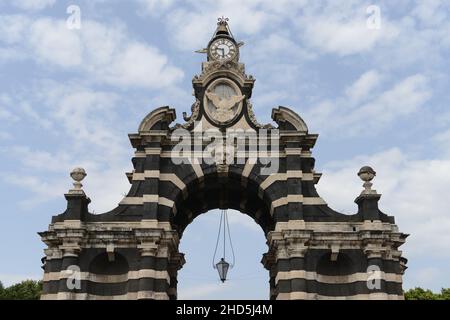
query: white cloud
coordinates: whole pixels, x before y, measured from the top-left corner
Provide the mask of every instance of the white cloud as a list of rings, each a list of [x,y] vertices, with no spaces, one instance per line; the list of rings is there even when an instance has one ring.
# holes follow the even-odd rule
[[[238,211],[234,210],[228,210],[228,220],[230,225],[230,229],[236,227],[240,228],[244,228],[248,231],[257,232],[262,232],[262,230],[258,224],[249,216]],[[217,226],[220,220],[220,210],[215,210],[214,214],[210,215],[209,214],[202,217],[204,222],[205,221],[212,226]]]
[[[372,135],[380,131],[395,120],[412,114],[422,108],[427,101],[431,98],[431,89],[427,78],[423,75],[419,74],[407,77],[396,83],[389,89],[382,91],[378,90],[374,91],[375,85],[379,85],[379,78],[375,75],[374,71],[365,74],[346,90],[346,94],[333,101],[329,100],[320,101],[317,105],[310,108],[304,113],[305,117],[312,125],[311,127],[322,128],[321,133],[331,133],[341,135],[353,136],[359,134]],[[371,93],[372,99],[361,104],[354,104],[355,98],[357,102],[367,95]]]
[[[0,63],[3,63],[11,61],[24,59],[27,57],[28,53],[23,50],[18,44],[24,41],[24,33],[26,32],[30,22],[30,20],[28,17],[21,15],[0,15]],[[1,44],[4,43],[4,46]]]
[[[450,47],[450,37],[447,31],[450,26],[449,18],[450,5],[447,1],[434,1],[418,2],[413,4],[412,9],[406,8],[402,12],[402,16],[396,18],[394,22],[398,33],[394,40],[373,51],[374,58],[374,62],[381,67],[386,68],[395,68],[416,67],[420,65],[421,70],[430,69],[438,72],[441,67],[446,65],[448,50]],[[391,11],[395,11],[397,8],[394,6],[384,10],[384,15],[388,15]]]
[[[418,287],[435,290],[435,292],[439,292],[441,288],[448,288],[448,282],[446,282],[446,270],[443,270],[437,267],[424,267],[406,271],[407,275],[404,286],[406,289]]]
[[[0,39],[7,44],[6,50],[21,49],[29,52],[29,56],[47,67],[54,66],[80,72],[88,77],[111,85],[123,87],[150,88],[161,89],[172,85],[183,79],[183,72],[171,64],[166,56],[160,53],[158,49],[149,45],[133,39],[121,25],[107,25],[83,19],[82,30],[69,30],[64,20],[59,20],[51,18],[42,18],[32,21],[23,16],[0,16],[0,31],[4,31],[7,35]],[[9,57],[4,54],[5,58]]]
[[[292,45],[288,55],[300,48],[300,58],[306,59],[324,54],[330,54],[342,57],[350,55],[364,54],[381,68],[385,69],[401,67],[421,62],[430,67],[435,68],[445,62],[448,54],[442,49],[450,48],[449,21],[449,4],[436,0],[410,5],[386,2],[380,3],[381,15],[381,29],[371,29],[366,26],[369,15],[366,10],[370,4],[355,0],[297,1],[291,0],[275,1],[253,0],[249,1],[227,0],[186,1],[181,5],[175,5],[175,1],[153,0],[138,0],[146,12],[162,14],[173,44],[181,50],[193,51],[202,47],[210,40],[215,18],[223,15],[230,18],[230,25],[235,34],[241,39],[251,36],[255,47],[262,52],[273,45]],[[270,34],[289,28],[291,35],[284,39]]]
[[[34,123],[39,125],[48,130],[52,128],[53,124],[52,123],[49,119],[47,119],[40,114],[27,102],[22,102],[19,107],[21,108],[22,113],[30,118]]]
[[[118,137],[114,132],[113,127],[113,123],[118,119],[115,109],[120,98],[116,94],[108,92],[96,91],[82,86],[78,86],[74,84],[61,86],[56,84],[53,87],[51,83],[44,87],[47,94],[45,101],[51,109],[54,121],[62,125],[68,135],[72,137],[75,144],[82,145],[88,143],[92,146],[103,148],[110,156],[119,153],[124,149],[120,145],[123,139]]]
[[[10,44],[17,43],[23,41],[26,32],[28,28],[30,23],[30,19],[26,16],[22,15],[0,15],[0,41],[7,43],[5,44]]]
[[[22,60],[24,60],[27,58],[26,54],[22,51],[18,49],[12,48],[0,48],[0,64],[5,64],[10,62],[14,62]]]
[[[130,170],[130,165],[115,161],[111,164],[107,164],[107,159],[98,159],[95,163],[89,159],[89,154],[78,157],[76,153],[69,156],[65,154],[61,154],[57,152],[53,153],[36,150],[31,150],[25,153],[26,148],[21,148],[18,150],[12,150],[12,154],[18,156],[22,154],[29,157],[30,159],[19,158],[22,164],[22,168],[20,172],[10,173],[4,172],[2,180],[6,183],[17,186],[30,192],[32,194],[26,196],[18,204],[24,211],[29,211],[44,203],[58,199],[62,199],[64,194],[68,192],[72,187],[72,180],[69,174],[72,169],[80,166],[86,169],[88,175],[83,182],[85,192],[93,200],[89,207],[90,211],[96,214],[107,212],[115,208],[123,197],[130,187],[124,173]],[[61,207],[61,212],[65,209]]]
[[[267,8],[281,7],[277,3],[271,3],[258,0],[247,1],[231,0],[209,0],[200,2],[196,1],[188,1],[185,6],[174,9],[167,13],[171,17],[167,21],[169,32],[173,37],[173,42],[180,50],[193,50],[201,48],[208,42],[214,30],[211,29],[217,21],[218,17],[224,16],[231,18],[230,24],[233,33],[241,33],[241,36],[248,35],[252,35],[261,32],[265,33],[269,28],[264,28],[273,22],[283,19]]]
[[[373,90],[377,88],[381,81],[381,77],[380,73],[376,70],[370,70],[365,73],[361,75],[359,79],[349,87],[347,88],[345,93],[352,102],[356,103],[367,97]]]
[[[446,59],[447,54],[442,50],[450,44],[447,30],[450,24],[448,20],[449,12],[449,4],[442,1],[417,2],[411,6],[404,3],[396,3],[386,2],[374,5],[380,5],[381,21],[381,29],[368,29],[366,24],[368,16],[366,10],[369,4],[359,1],[337,1],[323,1],[314,5],[311,1],[305,6],[295,22],[302,39],[306,45],[316,49],[318,53],[328,53],[343,56],[361,54],[374,57],[373,61],[381,68],[394,68],[408,66],[412,66],[419,61],[434,68]]]
[[[156,49],[143,44],[134,43],[129,45],[121,55],[117,57],[113,63],[113,68],[107,68],[101,71],[105,72],[102,77],[108,82],[114,84],[128,86],[144,86],[154,88],[158,88],[171,85],[171,84],[179,81],[183,76],[183,72],[175,67],[169,66],[167,57],[163,55]]]
[[[40,10],[53,6],[56,2],[56,0],[16,0],[12,3],[17,7],[26,10]]]
[[[104,213],[114,209],[128,192],[131,186],[126,178],[125,173],[131,171],[132,167],[131,162],[128,160],[114,165],[106,166],[103,168],[98,168],[86,166],[88,176],[84,182],[84,189],[91,199],[92,201],[89,207],[90,211],[96,214]]]
[[[57,154],[46,151],[40,150],[34,150],[28,146],[15,146],[9,149],[9,150],[15,158],[20,160],[25,167],[43,172],[64,172],[70,169],[70,165],[72,161],[72,155],[67,154],[66,152],[62,152]]]
[[[304,61],[311,61],[317,57],[315,53],[301,45],[298,41],[295,41],[289,31],[280,29],[275,31],[267,31],[263,40],[255,40],[250,43],[249,46],[244,47],[245,53],[250,60],[247,62],[262,64],[267,67],[267,61],[271,60],[271,64],[280,64],[281,60],[286,64],[291,62],[290,66],[296,63]],[[274,77],[277,73],[275,71]]]
[[[389,215],[393,215],[402,232],[411,234],[403,248],[406,252],[406,256],[410,259],[428,256],[444,257],[450,260],[450,255],[444,254],[450,252],[450,234],[446,231],[450,226],[450,215],[448,211],[449,201],[441,192],[450,188],[450,159],[444,158],[431,160],[425,159],[418,160],[410,156],[398,148],[393,148],[375,154],[356,157],[347,161],[335,162],[324,165],[324,174],[318,186],[319,192],[331,206],[346,213],[356,212],[356,206],[352,201],[362,191],[362,183],[356,174],[361,166],[368,165],[372,166],[377,173],[373,188],[383,195],[379,204],[381,210]],[[341,186],[345,182],[345,189]]]
[[[238,211],[233,210],[229,210],[228,212],[228,216],[229,224],[237,226],[247,228],[245,229],[250,230],[256,232],[262,232],[262,231],[259,225],[251,218],[245,214],[242,213]]]
[[[420,107],[432,96],[428,85],[428,81],[426,77],[418,74],[404,79],[395,85],[392,89],[385,91],[373,102],[369,102],[363,105],[348,119],[354,124],[358,121],[362,122],[366,119],[371,119],[370,129],[382,126],[398,117],[410,114],[415,111]],[[367,122],[358,124],[362,129],[367,127]]]
[[[231,18],[231,28],[242,35],[256,35],[261,34],[261,38],[267,38],[267,34],[273,30],[279,30],[281,26],[287,23],[292,23],[297,30],[293,34],[299,34],[308,45],[318,50],[345,55],[366,52],[379,43],[389,41],[398,35],[398,29],[385,18],[382,30],[369,30],[366,25],[366,6],[354,1],[346,2],[326,1],[319,6],[315,1],[296,1],[288,0],[272,2],[256,0],[242,2],[238,0],[227,1],[221,0],[219,1],[203,1],[199,3],[195,1],[188,1],[185,6],[174,8],[166,14],[171,18],[166,20],[169,28],[170,33],[174,35],[176,45],[182,50],[198,48],[206,43],[211,35],[210,29],[215,17],[225,16]],[[162,1],[139,1],[143,3],[149,3],[153,8]],[[271,42],[266,39],[265,43],[270,46]],[[158,5],[166,9],[170,6]]]
[[[440,0],[430,0],[425,2],[418,2],[411,12],[412,16],[416,17],[420,22],[428,27],[436,27],[444,23],[448,16],[448,12],[444,6],[449,6],[444,1]]]
[[[0,106],[0,119],[11,120],[15,118],[15,117],[6,107]]]
[[[2,180],[6,183],[17,186],[32,193],[18,203],[22,209],[29,211],[46,202],[62,198],[72,187],[72,180],[69,174],[72,169],[80,166],[86,169],[88,175],[83,182],[85,191],[92,200],[90,211],[96,214],[106,212],[116,207],[130,187],[124,173],[130,170],[131,165],[121,159],[111,159],[99,150],[97,154],[86,153],[82,154],[73,149],[60,151],[51,152],[27,147],[14,147],[8,150],[10,155],[21,162],[21,169],[17,172],[2,172]],[[90,148],[83,144],[83,148]]]
[[[281,99],[284,99],[288,97],[288,93],[286,91],[280,90],[276,90],[278,91],[272,91],[264,92],[264,93],[257,96],[253,99],[254,103],[253,102],[254,106],[253,106],[255,111],[262,107],[272,106],[280,102]]]
[[[118,134],[118,122],[123,126],[125,122],[118,116],[120,96],[114,93],[93,90],[75,83],[59,84],[53,81],[41,81],[33,88],[29,89],[25,100],[19,95],[8,103],[26,107],[18,108],[24,119],[29,118],[37,127],[46,129],[51,137],[58,137],[56,141],[61,141],[51,145],[34,147],[16,144],[5,148],[5,156],[18,160],[21,164],[19,169],[12,173],[5,173],[5,182],[18,186],[32,193],[20,203],[23,208],[29,210],[43,203],[62,197],[71,187],[70,170],[78,166],[84,167],[88,173],[84,189],[93,200],[90,208],[97,213],[108,211],[115,207],[130,188],[124,173],[131,169],[130,157],[132,152],[127,142],[126,132]]]
[[[335,14],[313,15],[301,20],[300,26],[303,31],[303,38],[309,45],[326,53],[335,53],[342,56],[365,52],[373,49],[380,42],[389,40],[397,36],[398,32],[394,26],[383,21],[383,27],[379,30],[374,30],[367,28],[364,10],[358,10],[353,17],[344,19],[337,13]],[[359,9],[365,9],[362,5]]]
[[[11,110],[13,107],[13,101],[9,94],[2,93],[1,95],[0,93],[0,120],[4,120],[10,122],[14,122],[18,120],[18,118]]]
[[[23,173],[3,173],[2,180],[8,184],[18,186],[31,192],[32,194],[17,203],[20,208],[24,210],[29,210],[33,209],[38,205],[54,199],[63,195],[66,191],[65,184],[60,180],[51,179],[53,180],[51,182],[48,178],[44,178],[40,176]]]
[[[437,133],[433,138],[433,139],[436,143],[440,149],[447,153],[449,156],[450,154],[450,129],[445,130],[445,131]]]
[[[151,15],[157,15],[162,13],[172,7],[176,2],[175,0],[137,0],[144,8],[146,13],[150,14]]]
[[[67,29],[64,21],[57,21],[47,18],[45,19],[40,19],[30,25],[30,36],[28,40],[36,58],[40,60],[44,63],[54,64],[63,67],[70,67],[81,66],[82,62],[82,41],[78,33]]]

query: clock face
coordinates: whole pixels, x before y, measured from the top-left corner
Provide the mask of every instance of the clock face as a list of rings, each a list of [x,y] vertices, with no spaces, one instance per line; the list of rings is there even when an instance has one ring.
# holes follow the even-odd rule
[[[210,47],[210,54],[213,59],[220,60],[230,59],[234,58],[237,52],[237,50],[235,44],[231,41],[227,39],[218,39],[213,42]]]

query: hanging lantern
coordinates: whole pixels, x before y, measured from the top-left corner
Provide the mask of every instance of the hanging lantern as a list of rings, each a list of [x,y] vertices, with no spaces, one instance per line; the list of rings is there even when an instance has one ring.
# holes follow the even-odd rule
[[[235,258],[234,251],[231,239],[227,214],[227,210],[222,210],[221,215],[216,245],[213,258],[213,268],[217,269],[220,279],[224,283],[227,279],[227,274],[230,269],[232,269],[235,263]],[[223,237],[223,256],[219,262],[215,264],[215,259],[219,243],[221,236],[221,232]],[[226,240],[228,234],[229,244],[231,248],[232,258],[232,264],[228,263],[225,259],[226,259],[226,245],[227,241]]]
[[[219,274],[220,280],[224,283],[226,280],[227,275],[229,268],[230,264],[223,259],[225,258],[221,258],[220,262],[217,263],[216,266],[217,269]]]

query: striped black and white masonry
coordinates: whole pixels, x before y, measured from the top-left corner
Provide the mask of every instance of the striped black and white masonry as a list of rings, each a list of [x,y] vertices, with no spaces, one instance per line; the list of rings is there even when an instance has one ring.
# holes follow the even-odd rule
[[[66,194],[67,208],[62,214],[54,216],[48,230],[39,234],[45,244],[43,299],[177,299],[177,274],[185,262],[183,254],[179,252],[179,243],[185,229],[199,215],[213,209],[235,209],[252,217],[267,237],[268,250],[261,261],[269,272],[270,290],[266,297],[273,299],[403,299],[402,276],[406,268],[406,260],[399,249],[408,235],[400,233],[392,217],[381,212],[378,205],[381,195],[371,188],[375,172],[371,167],[362,167],[358,175],[364,182],[363,192],[356,198],[357,213],[348,215],[333,211],[315,190],[322,175],[314,170],[315,162],[311,152],[319,135],[309,133],[307,125],[298,114],[289,108],[279,107],[272,111],[273,124],[262,125],[256,120],[251,101],[255,78],[246,74],[244,64],[239,61],[239,51],[242,44],[233,38],[226,20],[221,20],[207,48],[199,51],[208,55],[201,73],[193,78],[195,100],[191,116],[184,115],[185,123],[173,125],[177,113],[171,107],[161,107],[151,112],[141,123],[137,133],[128,135],[135,153],[132,159],[134,170],[126,175],[132,187],[115,209],[102,214],[91,214],[88,208],[90,200],[83,190],[81,182],[87,174],[81,167],[73,170],[74,188]]]

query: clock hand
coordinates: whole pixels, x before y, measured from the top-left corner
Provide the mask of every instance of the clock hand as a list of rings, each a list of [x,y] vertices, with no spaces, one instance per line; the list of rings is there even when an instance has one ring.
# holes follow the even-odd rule
[[[221,57],[224,58],[225,56],[225,49],[221,48],[218,48],[218,50],[222,51],[222,53]]]

